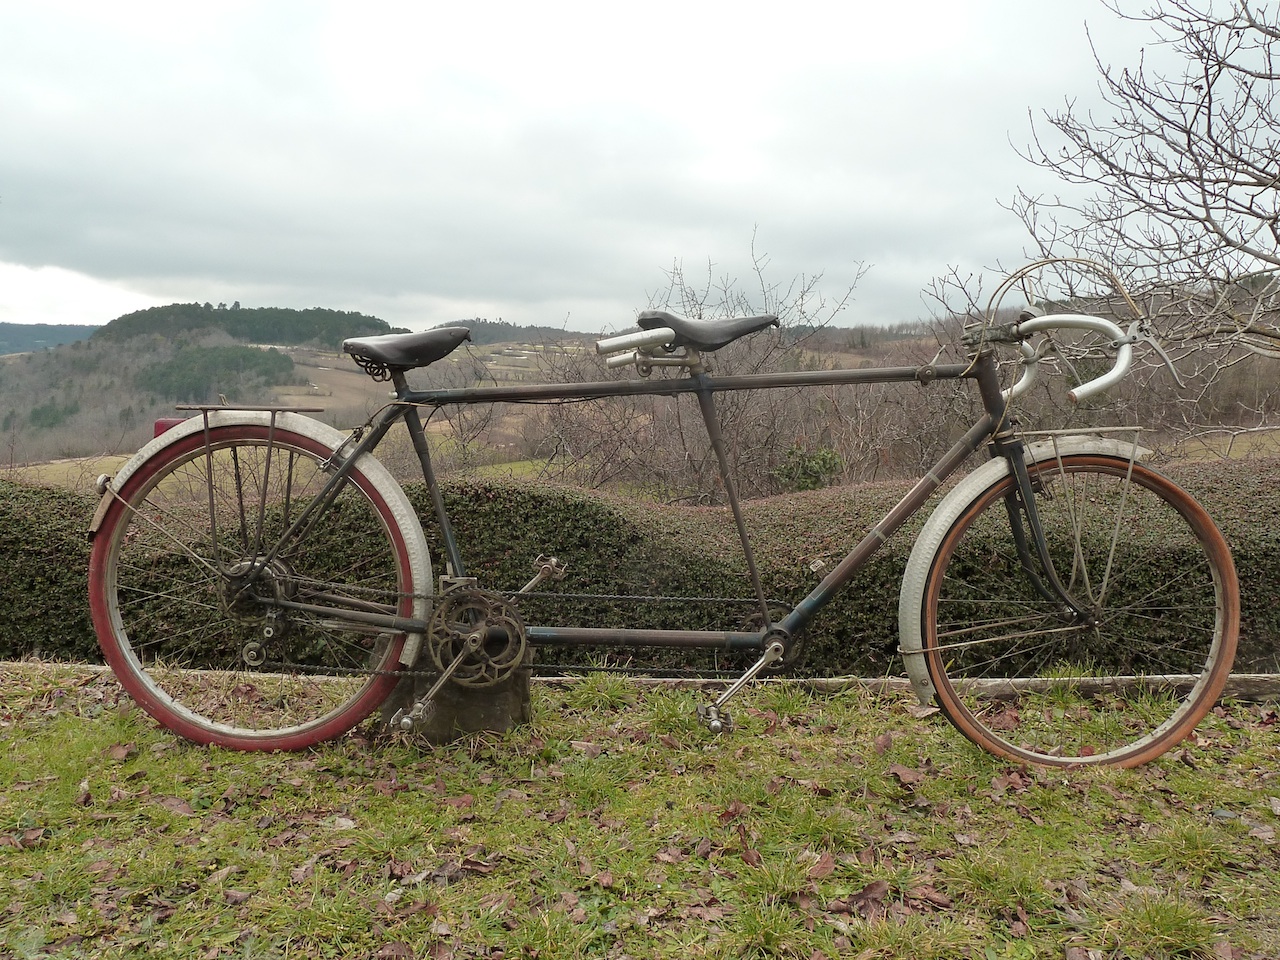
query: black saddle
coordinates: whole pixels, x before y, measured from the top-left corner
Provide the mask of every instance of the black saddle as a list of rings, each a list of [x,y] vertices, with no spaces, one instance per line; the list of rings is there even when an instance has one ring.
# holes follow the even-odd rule
[[[417,333],[394,334],[348,339],[343,342],[343,350],[352,356],[361,367],[374,376],[391,371],[402,371],[424,367],[447,356],[463,342],[470,340],[469,328],[461,326],[444,326]]]
[[[655,310],[645,310],[638,315],[637,322],[642,329],[651,330],[669,327],[675,332],[676,338],[673,345],[691,347],[701,351],[713,351],[749,334],[770,326],[778,326],[779,320],[775,315],[769,315],[711,320],[694,320],[680,317],[665,311]]]

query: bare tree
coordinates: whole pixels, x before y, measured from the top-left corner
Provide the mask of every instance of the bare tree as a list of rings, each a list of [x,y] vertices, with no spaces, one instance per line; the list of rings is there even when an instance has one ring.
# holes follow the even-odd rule
[[[634,397],[582,404],[561,404],[544,408],[542,456],[548,459],[551,474],[591,487],[611,485],[641,489],[670,500],[714,501],[721,495],[717,469],[697,407],[690,397]],[[650,295],[650,305],[697,319],[770,313],[780,317],[778,332],[762,332],[734,343],[705,358],[714,375],[727,375],[821,364],[822,358],[804,348],[808,338],[831,323],[852,297],[853,286],[831,299],[821,294],[821,275],[798,275],[781,284],[768,277],[768,258],[753,251],[753,272],[750,282],[717,275],[709,263],[704,276],[692,277],[678,261],[667,273],[667,287]],[[795,390],[725,392],[715,398],[736,481],[745,496],[757,496],[778,491],[780,465],[789,451],[831,445],[816,426],[812,399]],[[548,376],[564,382],[634,374],[606,371],[597,358],[587,353],[550,354]]]
[[[1117,68],[1104,64],[1094,48],[1104,108],[1083,111],[1070,99],[1061,110],[1046,112],[1025,155],[1032,162],[1059,175],[1081,199],[1019,195],[1013,204],[1043,256],[1085,255],[1109,264],[1121,275],[1168,340],[1190,346],[1210,346],[1280,358],[1280,13],[1250,0],[1161,0],[1140,12],[1129,11],[1116,0],[1102,0],[1109,10],[1124,20],[1149,24],[1154,41],[1150,53],[1139,54],[1135,65]]]

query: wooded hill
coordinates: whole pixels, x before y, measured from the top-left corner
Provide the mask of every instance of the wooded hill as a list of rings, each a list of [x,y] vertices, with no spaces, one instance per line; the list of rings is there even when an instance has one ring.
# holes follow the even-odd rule
[[[132,451],[149,439],[155,418],[172,415],[174,403],[217,402],[219,395],[234,403],[282,402],[279,397],[307,394],[310,381],[328,366],[343,367],[348,358],[334,356],[345,338],[407,332],[375,317],[356,312],[317,308],[244,307],[236,304],[178,303],[127,313],[100,327],[61,328],[48,325],[0,325],[0,338],[14,327],[9,355],[0,360],[0,466]],[[530,343],[549,344],[583,338],[583,334],[547,326],[520,327],[505,321],[478,318],[452,321],[470,328],[473,345]]]
[[[234,403],[282,402],[280,397],[324,396],[326,409],[340,407],[326,384],[315,384],[332,367],[346,366],[347,357],[334,357],[343,339],[400,332],[378,317],[324,308],[243,307],[238,303],[172,303],[126,314],[71,341],[0,360],[0,466],[133,451],[150,437],[152,421],[173,414],[174,403],[216,403],[221,396]],[[503,344],[535,344],[539,349],[591,337],[587,334],[545,326],[524,326],[478,317],[451,322],[471,329],[471,349]],[[787,329],[787,344],[803,338],[805,348],[825,354],[901,336],[905,329]],[[508,358],[483,358],[471,356],[489,378],[511,374]],[[556,376],[555,370],[534,372],[537,377]]]
[[[126,314],[101,327],[75,328],[79,335],[68,341],[66,329],[34,324],[22,343],[30,352],[13,351],[0,364],[0,440],[4,465],[133,450],[149,437],[155,417],[171,415],[174,402],[215,402],[220,394],[233,402],[263,402],[270,399],[272,387],[307,384],[308,378],[285,352],[260,345],[307,346],[335,352],[344,338],[399,332],[385,321],[359,313],[325,309],[250,308],[192,303],[155,307]],[[46,348],[48,339],[63,341]]]
[[[283,345],[315,344],[335,348],[346,338],[408,331],[392,327],[383,320],[356,312],[314,308],[302,310],[270,307],[242,308],[237,300],[232,306],[190,303],[153,307],[123,315],[93,332],[93,340],[105,342],[121,342],[144,336],[158,336],[169,339],[200,332],[221,331],[236,340]]]

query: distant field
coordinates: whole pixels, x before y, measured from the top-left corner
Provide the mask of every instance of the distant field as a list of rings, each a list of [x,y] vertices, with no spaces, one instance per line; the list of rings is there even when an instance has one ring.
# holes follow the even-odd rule
[[[96,478],[102,473],[114,473],[127,458],[123,456],[100,456],[87,458],[58,460],[42,463],[0,468],[0,478],[33,485],[56,487],[73,491],[88,493],[93,491]]]
[[[1280,429],[1264,430],[1252,430],[1233,434],[1225,430],[1221,433],[1185,440],[1178,443],[1174,449],[1175,455],[1180,458],[1199,460],[1228,458],[1239,459],[1256,456],[1280,456]]]

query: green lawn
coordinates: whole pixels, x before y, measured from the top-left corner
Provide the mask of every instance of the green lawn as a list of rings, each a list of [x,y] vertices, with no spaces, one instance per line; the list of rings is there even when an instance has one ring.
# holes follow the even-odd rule
[[[509,735],[478,737],[439,750],[357,737],[306,754],[251,755],[194,747],[159,729],[121,695],[108,675],[35,664],[7,666],[0,723],[0,957],[21,957],[718,958],[1114,958],[1274,958],[1280,955],[1280,723],[1275,705],[1227,704],[1203,724],[1194,741],[1138,771],[1050,772],[1009,766],[978,752],[936,715],[922,717],[912,701],[855,691],[822,696],[787,683],[757,687],[735,706],[736,731],[714,739],[692,720],[697,692],[639,686],[606,674],[569,686],[536,684],[533,723]]]

